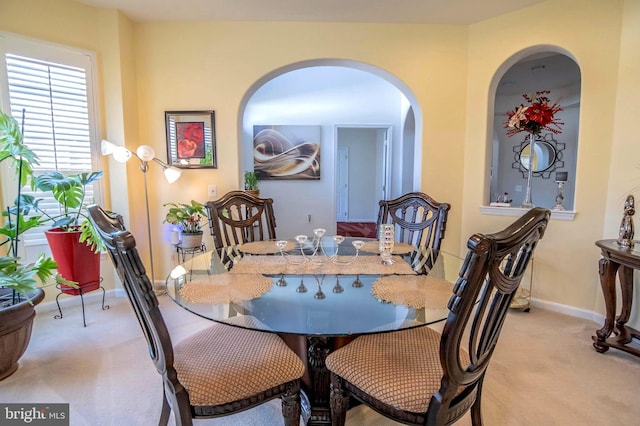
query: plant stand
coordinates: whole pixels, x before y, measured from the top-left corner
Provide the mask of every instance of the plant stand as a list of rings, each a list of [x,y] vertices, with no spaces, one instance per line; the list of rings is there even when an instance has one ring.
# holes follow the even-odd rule
[[[192,247],[184,247],[180,244],[176,244],[176,251],[177,251],[180,263],[184,264],[188,255],[190,255],[192,260],[195,257],[196,253],[206,253],[206,245],[202,242],[200,246]],[[191,280],[193,270],[190,268],[190,273],[189,280]]]
[[[100,289],[102,290],[102,310],[108,310],[110,305],[105,305],[105,290],[101,284],[96,288],[92,288],[86,291],[81,287],[78,288],[76,293],[73,294],[65,291],[59,284],[55,286],[60,290],[56,297],[56,302],[59,312],[59,314],[54,315],[54,319],[62,319],[63,315],[61,307],[59,301],[59,297],[64,294],[75,296],[80,296],[81,301],[83,322],[83,326],[86,327],[85,307],[83,294]],[[100,277],[100,284],[102,281],[102,277]]]

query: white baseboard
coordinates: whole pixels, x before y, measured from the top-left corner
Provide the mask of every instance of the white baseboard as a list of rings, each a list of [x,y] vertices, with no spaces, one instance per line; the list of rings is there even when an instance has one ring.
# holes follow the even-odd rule
[[[531,307],[538,307],[545,310],[556,312],[579,318],[590,320],[596,323],[603,324],[605,317],[604,315],[596,312],[557,303],[534,298],[531,298]]]

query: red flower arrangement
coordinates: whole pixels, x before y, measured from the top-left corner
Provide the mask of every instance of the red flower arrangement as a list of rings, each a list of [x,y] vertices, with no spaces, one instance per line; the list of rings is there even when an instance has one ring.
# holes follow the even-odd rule
[[[512,136],[518,133],[524,132],[538,135],[542,130],[546,130],[555,134],[561,133],[561,127],[564,123],[560,121],[554,115],[563,109],[556,103],[550,104],[550,100],[546,95],[550,94],[549,90],[535,92],[535,94],[524,94],[523,96],[530,105],[526,105],[522,104],[514,110],[507,112],[508,119],[505,123],[505,128],[510,129],[506,132],[507,136]]]

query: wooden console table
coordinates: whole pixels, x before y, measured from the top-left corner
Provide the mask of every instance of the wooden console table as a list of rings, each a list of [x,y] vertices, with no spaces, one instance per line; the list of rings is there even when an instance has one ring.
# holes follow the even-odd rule
[[[600,247],[602,256],[599,262],[599,275],[606,308],[606,315],[604,326],[596,331],[596,335],[592,337],[595,350],[603,354],[610,348],[615,348],[640,357],[639,345],[631,346],[632,339],[640,339],[640,332],[625,325],[628,321],[631,313],[633,294],[633,269],[640,269],[640,241],[635,241],[635,245],[630,248],[621,248],[614,239],[596,241],[596,246]],[[620,315],[615,319],[616,307],[616,273],[620,281],[622,305]],[[613,332],[614,336],[610,337]]]

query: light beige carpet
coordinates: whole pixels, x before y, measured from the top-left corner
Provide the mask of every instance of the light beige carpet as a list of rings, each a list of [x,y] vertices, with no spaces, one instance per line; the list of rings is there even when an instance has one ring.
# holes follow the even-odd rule
[[[511,311],[487,374],[483,399],[485,425],[640,425],[640,406],[638,399],[640,384],[640,359],[615,350],[599,355],[591,346],[591,336],[600,324],[534,308],[530,313]],[[0,402],[70,403],[71,425],[78,426],[126,425],[131,426],[157,425],[162,395],[161,381],[147,354],[147,349],[137,322],[126,299],[107,296],[110,310],[102,311],[95,300],[87,304],[87,328],[82,327],[79,299],[72,300],[70,308],[64,309],[64,319],[52,319],[53,312],[44,312],[40,307],[31,343],[16,374],[0,382]],[[195,421],[200,425],[242,426],[282,424],[278,400],[260,407],[226,418]],[[181,309],[166,297],[161,296],[161,306],[175,341],[210,323]],[[396,424],[361,406],[349,411],[347,422],[350,426],[360,425],[384,426]],[[458,424],[462,426],[471,425],[468,414]]]

